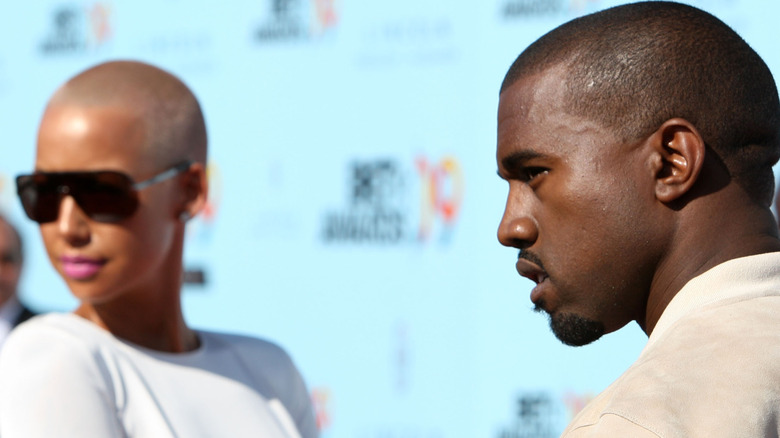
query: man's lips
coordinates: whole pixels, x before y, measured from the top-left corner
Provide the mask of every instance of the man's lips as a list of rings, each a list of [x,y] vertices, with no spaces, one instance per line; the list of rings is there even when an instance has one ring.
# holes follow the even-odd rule
[[[519,258],[516,264],[517,272],[522,276],[536,283],[536,288],[535,286],[531,293],[531,301],[536,304],[540,297],[541,297],[542,291],[541,287],[549,277],[545,270],[535,263],[523,258]]]
[[[69,278],[77,280],[84,280],[92,277],[98,273],[98,272],[106,262],[104,259],[99,259],[83,256],[62,256],[60,259],[62,265],[63,273]]]
[[[543,282],[548,276],[546,272],[542,268],[536,264],[526,259],[520,258],[516,264],[516,269],[520,275],[531,280],[538,284]]]

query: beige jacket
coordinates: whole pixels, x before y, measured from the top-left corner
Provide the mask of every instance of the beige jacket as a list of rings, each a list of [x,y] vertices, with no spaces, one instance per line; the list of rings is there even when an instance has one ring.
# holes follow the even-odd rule
[[[654,437],[671,438],[694,437],[777,437],[780,433],[780,253],[770,253],[731,260],[715,267],[690,281],[673,299],[662,315],[637,361],[578,415],[561,436],[567,438],[596,437]]]

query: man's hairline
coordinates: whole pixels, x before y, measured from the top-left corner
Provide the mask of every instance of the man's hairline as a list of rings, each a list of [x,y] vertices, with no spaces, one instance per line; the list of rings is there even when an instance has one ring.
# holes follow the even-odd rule
[[[542,62],[527,68],[521,74],[513,76],[510,81],[503,83],[499,94],[499,99],[511,88],[519,82],[531,78],[540,78],[552,73],[560,76],[562,80],[561,85],[565,91],[563,97],[562,108],[571,116],[581,117],[593,122],[610,131],[614,134],[618,142],[624,145],[635,145],[641,142],[658,129],[663,123],[648,129],[639,134],[633,135],[627,135],[621,132],[618,127],[613,126],[600,120],[599,119],[581,111],[576,111],[573,107],[577,94],[568,87],[568,82],[579,52],[576,50],[566,55],[555,61]]]

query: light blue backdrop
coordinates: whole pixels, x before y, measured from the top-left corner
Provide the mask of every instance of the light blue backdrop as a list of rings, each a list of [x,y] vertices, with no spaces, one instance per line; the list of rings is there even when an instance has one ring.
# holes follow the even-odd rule
[[[154,0],[4,2],[0,19],[0,207],[23,229],[29,256],[23,287],[25,299],[40,310],[69,310],[75,303],[45,258],[36,227],[24,219],[13,190],[13,176],[32,168],[37,123],[47,98],[62,81],[88,66],[108,59],[131,58],[152,62],[182,77],[202,100],[210,132],[212,200],[208,214],[190,224],[185,267],[204,276],[205,285],[189,285],[184,290],[187,319],[195,326],[264,336],[283,344],[296,359],[313,392],[324,437],[418,438],[463,437],[555,437],[580,405],[614,379],[638,354],[646,338],[635,324],[582,349],[563,347],[550,335],[545,318],[532,314],[528,295],[532,285],[514,272],[515,251],[501,247],[494,237],[507,189],[495,174],[495,117],[499,85],[507,68],[521,50],[546,31],[570,18],[620,2],[586,0],[386,1],[330,0]],[[755,0],[704,0],[693,3],[714,13],[735,28],[765,59],[777,78],[780,70],[779,36],[780,3]]]

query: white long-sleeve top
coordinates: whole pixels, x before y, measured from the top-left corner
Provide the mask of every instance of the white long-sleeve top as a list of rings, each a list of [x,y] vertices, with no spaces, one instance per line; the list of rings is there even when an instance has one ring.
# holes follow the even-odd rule
[[[42,438],[65,437],[93,438],[136,437],[174,438],[223,437],[312,438],[317,436],[311,402],[303,380],[288,355],[278,346],[256,338],[199,331],[200,347],[192,352],[175,354],[153,351],[122,341],[90,322],[72,314],[50,314],[32,319],[15,330],[7,342],[0,358],[0,438]]]

